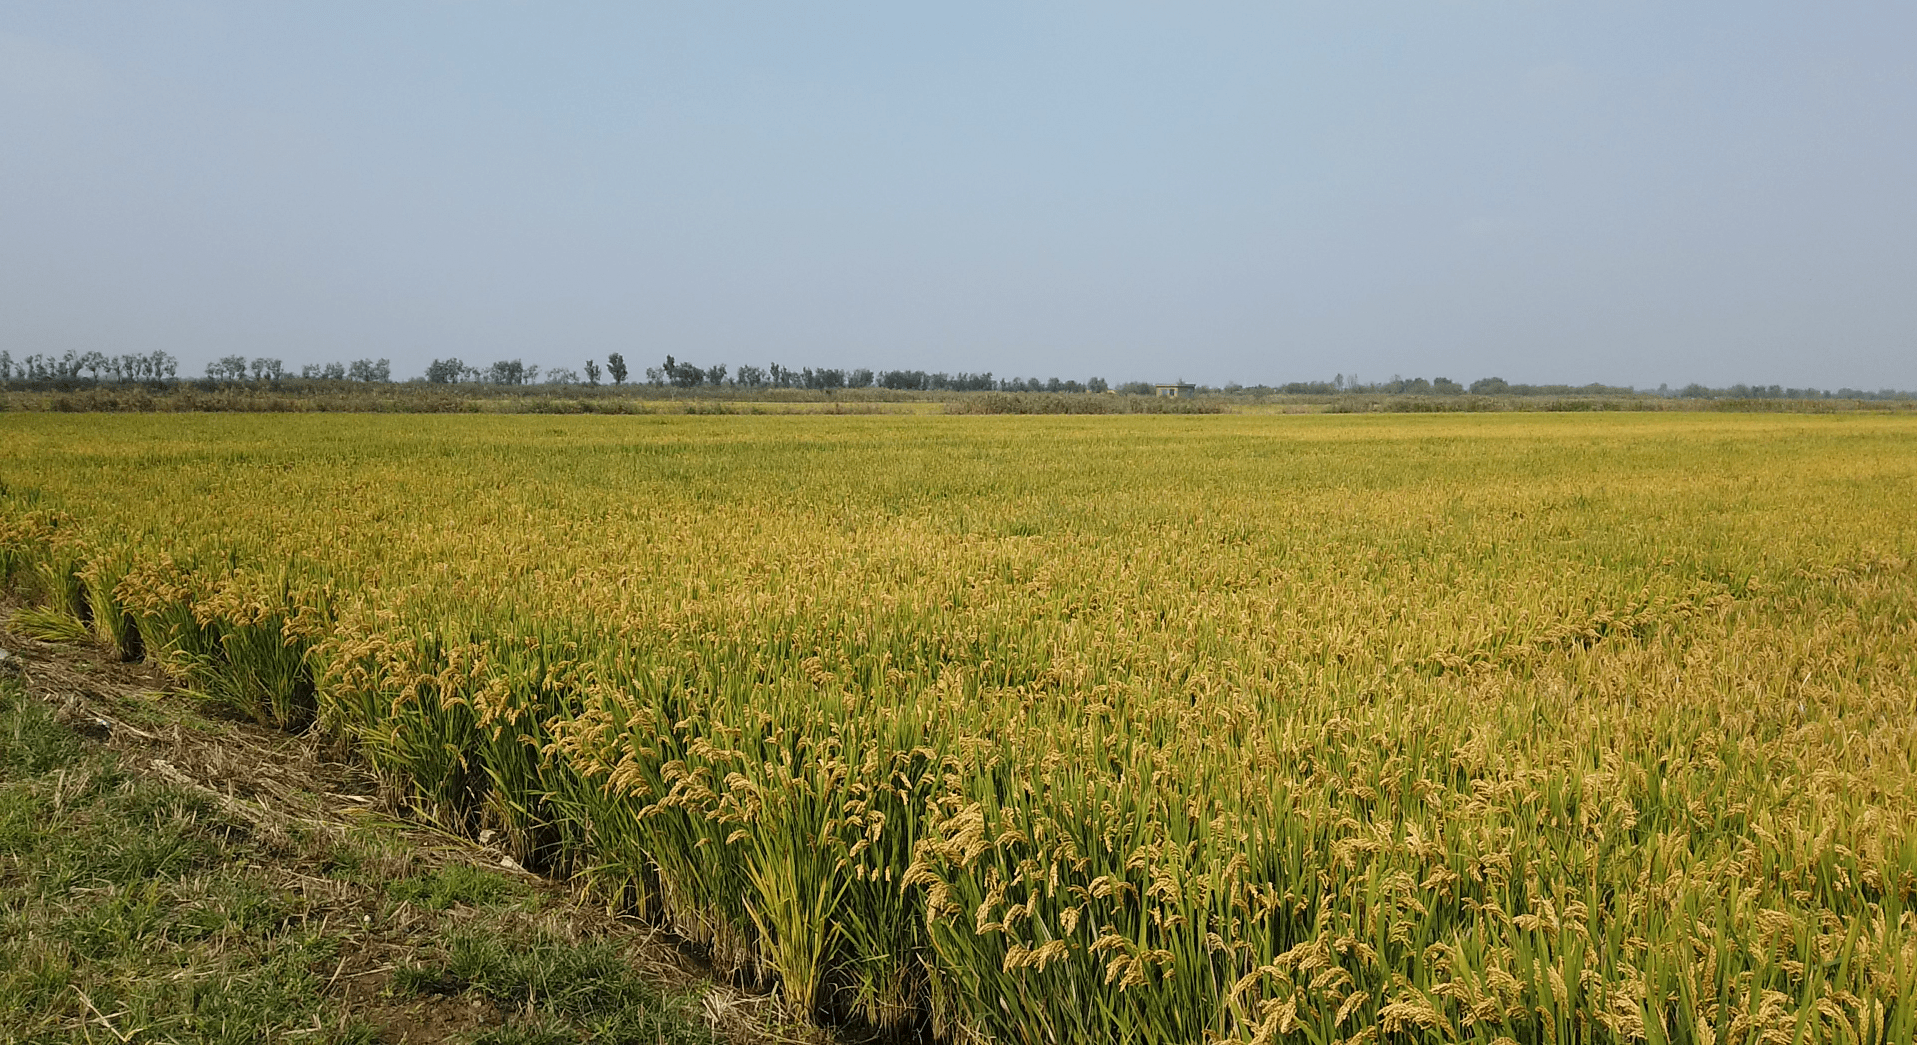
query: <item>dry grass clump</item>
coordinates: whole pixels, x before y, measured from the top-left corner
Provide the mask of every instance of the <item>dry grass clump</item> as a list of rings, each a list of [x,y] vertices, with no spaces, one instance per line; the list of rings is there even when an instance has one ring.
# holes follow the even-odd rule
[[[84,577],[90,620],[125,615],[145,652],[248,715],[348,737],[411,807],[450,830],[502,832],[525,864],[567,873],[670,924],[742,975],[775,982],[791,1009],[821,1018],[1003,1041],[1907,1042],[1917,1030],[1912,662],[1917,662],[1917,492],[1908,473],[1917,434],[1909,418],[1595,415],[1446,417],[400,418],[0,418],[0,563],[59,607],[62,576]]]

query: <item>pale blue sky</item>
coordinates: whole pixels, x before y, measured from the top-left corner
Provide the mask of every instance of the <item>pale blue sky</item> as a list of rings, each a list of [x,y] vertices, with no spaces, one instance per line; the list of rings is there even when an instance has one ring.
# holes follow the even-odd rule
[[[385,356],[406,376],[440,356],[571,366],[619,350],[630,360],[964,370],[1013,375],[1262,383],[1350,374],[1679,385],[1690,381],[1917,387],[1917,8],[1907,3],[726,4],[14,2],[0,8],[0,347],[26,352],[171,350],[195,374],[217,354],[276,355],[291,364]]]

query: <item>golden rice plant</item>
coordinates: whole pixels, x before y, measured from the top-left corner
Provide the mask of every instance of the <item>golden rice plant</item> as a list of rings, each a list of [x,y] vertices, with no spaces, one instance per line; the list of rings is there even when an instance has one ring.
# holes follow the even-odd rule
[[[499,830],[520,857],[658,919],[808,1015],[997,1042],[1906,1042],[1917,1034],[1917,728],[1911,666],[1917,663],[1917,422],[1895,416],[807,417],[86,417],[0,415],[0,564],[13,587],[109,641],[270,725],[318,725],[355,744],[404,805],[452,830]]]

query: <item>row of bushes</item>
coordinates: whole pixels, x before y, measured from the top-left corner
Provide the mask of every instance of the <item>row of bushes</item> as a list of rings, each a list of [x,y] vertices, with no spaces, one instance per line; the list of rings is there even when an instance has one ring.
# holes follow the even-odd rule
[[[1629,397],[1559,398],[1503,396],[1467,396],[1445,397],[1345,395],[1323,401],[1322,412],[1338,414],[1374,413],[1615,412],[1712,412],[1813,413],[1822,414],[1857,411],[1904,413],[1917,412],[1917,401],[1901,400],[1777,399],[1666,399],[1642,396]]]
[[[948,400],[944,409],[947,414],[1215,414],[1225,412],[1224,406],[1215,400],[1133,395],[1096,395],[1033,393],[987,393]]]

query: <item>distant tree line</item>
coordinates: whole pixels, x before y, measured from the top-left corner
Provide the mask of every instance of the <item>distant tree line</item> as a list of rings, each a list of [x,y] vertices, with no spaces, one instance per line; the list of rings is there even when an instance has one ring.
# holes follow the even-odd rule
[[[1874,392],[1848,388],[1830,391],[1813,388],[1789,388],[1775,384],[1767,386],[1738,384],[1716,389],[1694,383],[1676,391],[1663,384],[1655,390],[1595,383],[1583,385],[1513,383],[1497,376],[1476,379],[1467,386],[1444,377],[1430,379],[1394,377],[1388,381],[1365,383],[1356,377],[1339,374],[1330,381],[1293,382],[1274,386],[1243,386],[1229,383],[1221,391],[1228,393],[1309,395],[1419,395],[1548,396],[1586,395],[1617,396],[1652,395],[1679,398],[1736,399],[1813,399],[1896,400],[1917,398],[1916,393],[1885,388]]]
[[[802,367],[789,368],[777,363],[732,367],[724,363],[702,366],[667,355],[661,364],[643,369],[645,384],[670,388],[797,389],[821,391],[863,388],[928,391],[1104,392],[1110,387],[1104,379],[1095,377],[1086,381],[1028,378],[996,379],[991,373],[943,372]],[[526,385],[539,382],[541,369],[515,360],[498,361],[485,368],[469,365],[457,358],[434,359],[424,374],[426,382],[440,384]],[[544,383],[600,385],[606,377],[615,385],[624,385],[631,374],[622,353],[610,353],[603,362],[587,358],[579,371],[559,366],[544,371]],[[1121,389],[1150,395],[1153,386],[1136,382]]]
[[[42,354],[29,354],[16,362],[9,351],[0,350],[0,380],[17,380],[29,382],[79,380],[83,375],[95,381],[161,381],[175,378],[178,360],[164,351],[141,354],[106,355],[96,351],[81,352],[69,351],[58,357]]]
[[[1352,376],[1340,374],[1330,381],[1293,382],[1278,386],[1256,386],[1249,388],[1236,385],[1225,386],[1227,391],[1262,392],[1301,395],[1372,394],[1439,395],[1496,394],[1492,389],[1507,384],[1499,378],[1482,379],[1469,387],[1444,376],[1428,379],[1395,377],[1386,382],[1365,383]]]
[[[1148,382],[1125,382],[1114,387],[1098,376],[1082,382],[1057,378],[997,378],[991,373],[826,368],[716,364],[703,367],[668,355],[660,365],[644,369],[645,382],[655,387],[696,388],[837,390],[867,388],[927,392],[1092,393],[1111,391],[1132,395],[1152,395],[1156,388]],[[1233,383],[1199,391],[1231,394],[1463,396],[1656,396],[1699,399],[1848,400],[1917,400],[1917,393],[1886,388],[1877,391],[1741,384],[1715,388],[1693,383],[1675,390],[1664,384],[1653,390],[1627,386],[1512,383],[1496,376],[1480,378],[1466,385],[1446,377],[1392,377],[1389,381],[1366,382],[1353,375],[1337,374],[1332,380],[1249,386]],[[95,351],[27,355],[17,359],[8,351],[0,350],[0,381],[41,382],[161,382],[177,380],[178,359],[166,352],[108,355]],[[476,367],[456,358],[434,359],[423,374],[427,384],[536,385],[599,385],[605,377],[618,387],[632,375],[622,354],[614,352],[603,360],[587,359],[579,370],[561,366],[545,368],[514,358]],[[279,358],[226,355],[206,365],[206,379],[222,382],[279,382],[295,376]],[[386,384],[393,380],[390,360],[384,358],[302,365],[299,379]]]
[[[228,355],[208,364],[205,373],[209,380],[229,382],[276,382],[292,377],[281,359],[261,357],[251,359],[238,355]],[[384,383],[392,381],[390,360],[361,359],[348,363],[307,364],[302,367],[299,378],[307,380],[357,381],[367,383]]]
[[[1674,392],[1662,385],[1657,394],[1680,398],[1733,399],[1835,399],[1858,400],[1904,400],[1917,398],[1917,392],[1885,388],[1874,391],[1845,388],[1829,391],[1812,388],[1787,388],[1774,384],[1766,386],[1737,384],[1721,388],[1710,388],[1693,382]]]
[[[800,367],[795,370],[774,362],[764,367],[742,364],[734,371],[724,363],[703,367],[668,355],[660,366],[645,368],[646,381],[654,386],[686,388],[719,387],[758,389],[786,388],[829,391],[841,389],[876,388],[923,391],[1104,392],[1110,387],[1104,379],[1095,377],[1083,382],[1073,380],[1025,378],[995,379],[991,372],[953,374],[915,370],[880,370]]]
[[[518,359],[497,361],[484,368],[468,365],[458,358],[434,359],[426,369],[425,378],[428,383],[443,384],[472,383],[502,385],[523,385],[537,383],[541,368],[536,365],[529,365]]]
[[[68,352],[62,357],[34,354],[16,361],[9,352],[0,350],[0,380],[35,382],[73,381],[87,379],[97,382],[148,382],[177,380],[178,359],[165,351],[142,354],[107,355],[97,352]],[[280,358],[227,355],[207,364],[206,379],[224,382],[277,382],[293,376]],[[306,379],[380,383],[392,381],[390,360],[360,359],[349,363],[308,364],[302,367],[299,377]]]
[[[373,383],[383,383],[392,381],[390,362],[383,358],[378,360],[364,359],[354,361],[350,364],[330,363],[315,365],[310,364],[302,367],[301,374],[302,379],[345,380]]]

